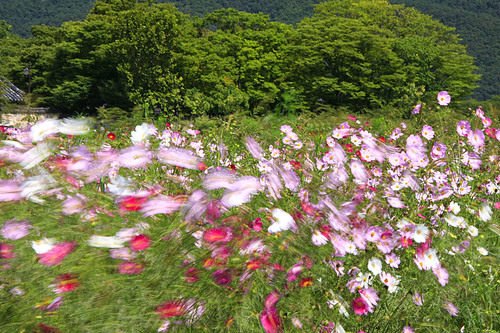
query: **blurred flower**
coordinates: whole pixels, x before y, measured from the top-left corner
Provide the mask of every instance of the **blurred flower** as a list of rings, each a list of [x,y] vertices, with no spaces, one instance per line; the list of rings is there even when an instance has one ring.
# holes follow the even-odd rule
[[[368,270],[375,276],[380,274],[382,270],[382,263],[380,259],[375,257],[372,258],[368,260]]]
[[[478,252],[482,255],[485,256],[489,255],[488,254],[488,252],[485,248],[481,247],[477,247]]]
[[[45,138],[58,132],[60,124],[60,120],[52,118],[41,120],[35,124],[30,128],[30,135],[33,142],[43,141]]]
[[[124,246],[125,240],[119,237],[115,236],[104,236],[92,235],[90,239],[86,242],[91,246],[93,247],[114,248],[121,248]]]
[[[444,301],[443,307],[453,316],[458,316],[459,311],[457,306],[453,303],[450,301]]]
[[[184,315],[186,312],[186,310],[184,302],[180,301],[167,301],[157,306],[155,312],[159,313],[159,314],[162,319],[169,318],[171,317]]]
[[[216,227],[218,228],[213,228],[206,230],[203,236],[203,240],[210,243],[215,242],[227,243],[233,239],[233,236],[232,229],[228,227]]]
[[[139,234],[141,235],[137,235],[130,240],[130,246],[133,251],[141,251],[146,249],[150,247],[151,245],[151,239],[147,236],[144,234]]]
[[[16,240],[20,239],[28,235],[31,226],[28,221],[16,222],[12,221],[8,221],[4,222],[0,231],[1,234],[5,239]]]
[[[31,244],[32,247],[37,254],[43,254],[49,251],[54,247],[56,243],[55,239],[51,238],[43,238],[43,239],[36,241],[32,241]]]
[[[291,229],[294,230],[298,227],[297,226],[292,216],[286,212],[281,209],[275,207],[272,211],[273,222],[274,221],[268,229],[269,234],[270,233],[275,233]]]
[[[78,280],[75,275],[71,274],[60,274],[56,279],[56,283],[53,287],[55,293],[58,294],[66,292],[72,291],[78,288],[81,284]]]
[[[0,243],[0,259],[7,259],[14,258],[15,256],[15,254],[13,250],[14,246],[13,244]]]
[[[492,211],[489,205],[487,204],[485,204],[481,206],[478,212],[479,218],[484,222],[486,222],[492,219]]]
[[[141,264],[129,261],[125,261],[127,262],[123,262],[119,263],[118,268],[119,273],[123,275],[131,275],[140,274],[144,269],[144,264],[141,263]]]
[[[259,317],[262,325],[266,333],[277,333],[282,332],[282,325],[281,320],[278,315],[278,311],[273,307],[269,308],[267,308],[262,311]]]
[[[109,140],[114,140],[116,139],[116,135],[114,133],[110,132],[107,136]]]
[[[414,329],[410,326],[408,325],[404,327],[402,332],[405,333],[414,333]]]
[[[416,114],[420,113],[420,111],[422,104],[420,103],[416,105],[412,111],[412,114]]]
[[[38,255],[40,263],[44,265],[49,266],[59,265],[67,255],[73,251],[76,245],[76,242],[61,242],[55,244],[53,248],[48,251]]]
[[[447,91],[442,91],[440,92],[439,92],[437,97],[438,103],[439,105],[446,106],[450,103],[451,99],[451,97],[448,93]]]
[[[20,200],[24,197],[21,194],[21,189],[18,183],[14,181],[8,181],[0,180],[0,202],[5,201],[15,201]]]

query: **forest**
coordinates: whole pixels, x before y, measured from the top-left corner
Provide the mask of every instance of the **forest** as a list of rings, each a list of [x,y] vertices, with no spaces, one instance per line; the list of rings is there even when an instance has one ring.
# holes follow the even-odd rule
[[[410,111],[401,111],[400,106],[425,102],[442,90],[448,90],[457,101],[469,97],[481,82],[477,67],[454,29],[413,8],[382,1],[329,1],[316,5],[313,14],[294,25],[271,20],[270,15],[251,13],[234,9],[217,9],[200,17],[185,14],[172,4],[130,0],[104,0],[96,2],[83,21],[66,21],[59,27],[36,25],[31,28],[32,38],[23,38],[10,32],[11,25],[4,21],[0,27],[3,43],[0,72],[20,88],[32,93],[31,102],[52,107],[67,113],[93,113],[98,108],[140,109],[146,116],[156,114],[166,117],[215,116],[244,111],[256,116],[271,113],[317,112],[346,108],[358,113],[376,110],[403,116]]]
[[[461,38],[460,43],[466,46],[468,54],[474,57],[474,63],[478,68],[477,73],[482,75],[478,87],[474,90],[471,97],[481,101],[491,98],[499,93],[494,89],[500,85],[500,26],[500,3],[495,0],[467,1],[445,0],[391,0],[390,4],[403,4],[408,7],[414,7],[422,13],[429,15],[448,26],[456,28],[456,32]],[[31,26],[42,25],[59,27],[65,21],[83,21],[95,3],[95,0],[48,0],[44,1],[34,0],[15,0],[2,4],[0,8],[0,20],[4,20],[12,27],[11,32],[26,38],[31,36]],[[261,13],[269,15],[271,21],[276,21],[295,25],[305,18],[313,15],[314,6],[322,1],[316,0],[292,0],[288,1],[266,0],[247,1],[231,0],[156,0],[157,3],[172,3],[183,13],[193,16],[202,17],[218,9],[232,8],[249,13]]]

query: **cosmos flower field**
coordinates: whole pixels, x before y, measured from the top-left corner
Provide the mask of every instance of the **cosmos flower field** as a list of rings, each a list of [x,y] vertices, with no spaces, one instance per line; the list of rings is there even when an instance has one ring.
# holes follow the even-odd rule
[[[248,133],[243,137],[209,135],[193,126],[143,123],[131,128],[104,129],[83,119],[45,119],[26,128],[0,128],[0,332],[500,332],[499,280],[500,131],[480,107],[471,119],[463,119],[445,133],[426,123],[413,132],[402,123],[385,135],[370,132],[370,126],[353,116],[321,133],[286,124],[276,124],[276,136],[270,141],[258,133]],[[450,96],[441,92],[438,103],[447,106]],[[412,114],[423,112],[418,104]]]

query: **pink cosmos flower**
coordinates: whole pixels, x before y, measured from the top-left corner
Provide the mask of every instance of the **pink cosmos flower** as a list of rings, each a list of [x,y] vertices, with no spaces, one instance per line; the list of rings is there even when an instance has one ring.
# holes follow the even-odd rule
[[[178,148],[164,148],[157,151],[157,156],[160,161],[164,163],[180,167],[189,169],[194,170],[198,169],[201,159],[193,152],[189,150]]]
[[[468,134],[468,140],[471,145],[475,147],[477,147],[484,146],[485,142],[485,137],[483,131],[479,129],[477,129],[474,131],[470,130]]]
[[[471,129],[470,123],[467,121],[459,121],[457,125],[457,133],[461,136],[467,136]]]
[[[0,202],[3,201],[15,201],[20,200],[22,199],[21,190],[21,189],[18,183],[13,181],[0,181]]]
[[[412,111],[412,114],[418,114],[420,111],[422,104],[420,103],[416,105]]]
[[[438,279],[439,283],[443,286],[444,286],[448,283],[449,277],[448,271],[443,267],[439,264],[437,267],[433,268],[432,267],[433,272],[436,276]]]
[[[0,243],[0,259],[5,259],[14,258],[15,256],[15,254],[13,250],[14,246],[13,244]]]
[[[414,302],[417,306],[422,306],[424,301],[424,297],[418,291],[414,293],[412,297]]]
[[[61,242],[56,244],[52,249],[46,252],[42,253],[38,255],[40,263],[49,267],[55,265],[59,265],[67,255],[73,251],[76,246],[76,242]]]
[[[428,140],[431,140],[434,136],[435,133],[432,127],[428,125],[424,125],[422,131],[422,136]]]
[[[443,305],[444,308],[453,316],[458,316],[459,311],[457,306],[453,303],[450,301],[445,301]]]
[[[414,329],[410,326],[408,325],[404,327],[402,332],[405,333],[414,333]]]
[[[5,239],[16,240],[20,239],[24,237],[29,233],[29,230],[31,227],[28,221],[17,222],[11,221],[6,221],[2,226],[0,232]]]
[[[451,101],[451,97],[448,93],[447,91],[442,91],[440,92],[439,92],[437,97],[438,103],[439,105],[443,106],[447,106]]]

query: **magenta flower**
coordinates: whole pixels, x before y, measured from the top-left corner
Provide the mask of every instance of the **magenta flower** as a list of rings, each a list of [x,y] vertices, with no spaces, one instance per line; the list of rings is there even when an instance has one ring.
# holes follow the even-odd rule
[[[439,105],[446,106],[450,103],[451,99],[451,97],[448,93],[447,91],[441,91],[440,93],[439,91],[437,98]]]
[[[360,315],[367,314],[369,310],[369,304],[361,297],[355,298],[352,302],[351,306],[354,311],[355,314]]]
[[[29,233],[29,229],[31,228],[30,224],[26,221],[19,222],[7,221],[3,224],[3,225],[0,231],[0,232],[5,239],[16,240],[17,240],[24,237]]]
[[[60,242],[55,245],[52,249],[48,251],[38,255],[40,263],[44,265],[49,266],[59,265],[68,254],[71,253],[76,245],[75,242]]]
[[[281,321],[278,315],[278,311],[273,307],[271,307],[263,310],[260,315],[260,321],[266,333],[275,333],[282,332]]]

